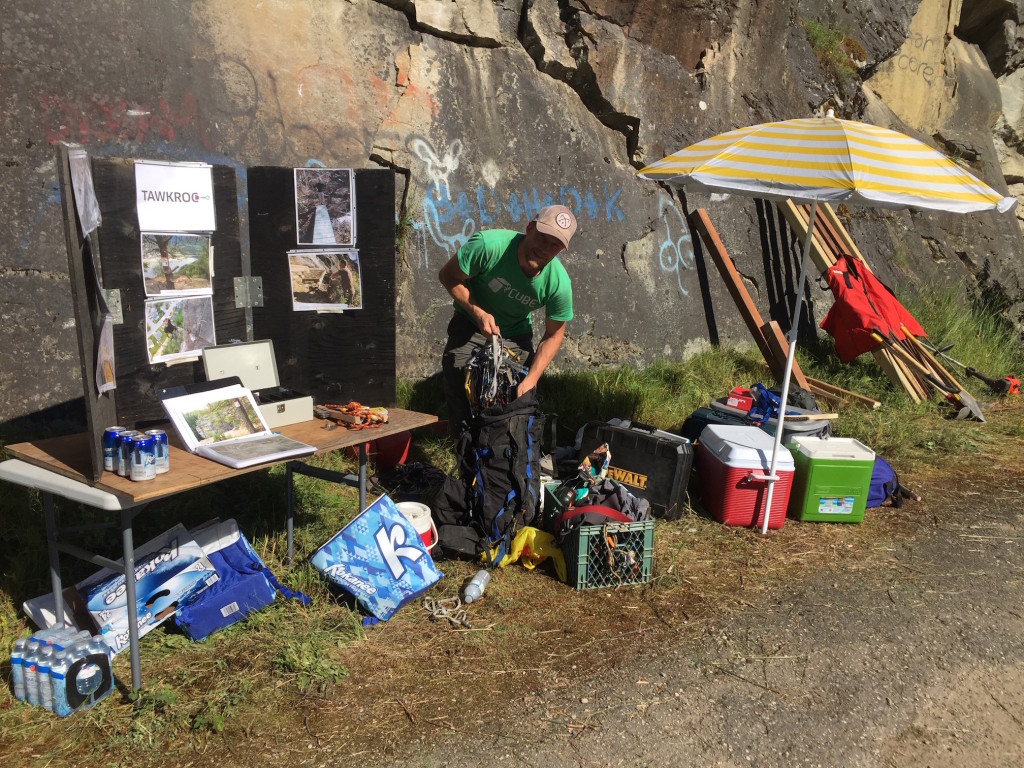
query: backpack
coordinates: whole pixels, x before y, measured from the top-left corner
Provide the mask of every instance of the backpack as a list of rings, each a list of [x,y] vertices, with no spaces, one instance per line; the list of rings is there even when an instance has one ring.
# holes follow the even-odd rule
[[[891,500],[893,507],[900,508],[905,498],[920,500],[916,494],[900,484],[896,473],[888,462],[883,458],[876,455],[873,466],[865,508],[881,507],[886,501]]]
[[[535,389],[507,404],[498,404],[484,409],[474,418],[470,428],[460,439],[456,449],[459,460],[458,468],[447,477],[434,504],[439,546],[446,552],[474,557],[483,554],[489,567],[497,567],[505,556],[517,531],[534,520],[539,498],[540,450],[543,426],[543,419]]]

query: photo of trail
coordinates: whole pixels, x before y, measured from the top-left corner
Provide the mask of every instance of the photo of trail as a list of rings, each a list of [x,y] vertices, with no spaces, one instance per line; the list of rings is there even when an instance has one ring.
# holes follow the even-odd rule
[[[210,239],[209,235],[142,233],[141,238],[142,266],[146,295],[152,296],[169,293],[212,293],[210,254]]]
[[[295,187],[297,244],[326,245],[351,245],[355,244],[353,177],[352,171],[348,169],[295,169]]]
[[[323,253],[289,253],[289,263],[292,287],[293,304],[296,309],[339,308],[357,309],[362,307],[361,280],[358,254],[353,251]]]

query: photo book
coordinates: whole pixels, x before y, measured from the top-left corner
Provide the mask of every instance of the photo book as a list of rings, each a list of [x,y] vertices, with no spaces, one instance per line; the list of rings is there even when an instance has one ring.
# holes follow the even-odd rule
[[[159,394],[163,407],[185,446],[190,452],[236,469],[311,454],[316,450],[314,446],[271,432],[266,423],[250,390],[243,386],[237,377],[183,387],[178,387],[161,390]]]

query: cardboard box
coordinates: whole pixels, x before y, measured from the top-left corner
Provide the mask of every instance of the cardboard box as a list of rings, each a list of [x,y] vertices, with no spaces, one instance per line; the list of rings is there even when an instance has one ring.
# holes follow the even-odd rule
[[[172,615],[176,607],[195,594],[216,582],[219,577],[213,565],[185,528],[179,524],[134,551],[135,570],[136,604],[138,615],[138,634],[140,638]],[[89,613],[115,655],[129,646],[125,574],[103,569],[76,585]]]
[[[272,341],[257,341],[209,347],[204,349],[203,358],[206,377],[209,381],[234,376],[239,377],[245,387],[251,390],[268,427],[273,428],[314,419],[312,397],[281,386]]]

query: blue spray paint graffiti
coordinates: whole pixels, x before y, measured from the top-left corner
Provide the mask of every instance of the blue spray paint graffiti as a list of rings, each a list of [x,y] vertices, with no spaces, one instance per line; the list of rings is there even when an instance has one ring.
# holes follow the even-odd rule
[[[663,271],[675,274],[678,287],[683,296],[688,296],[688,292],[683,285],[680,269],[693,270],[695,258],[692,243],[692,238],[685,219],[672,201],[662,197],[659,204],[659,220],[663,221],[665,226],[665,238],[659,249],[659,265]]]

